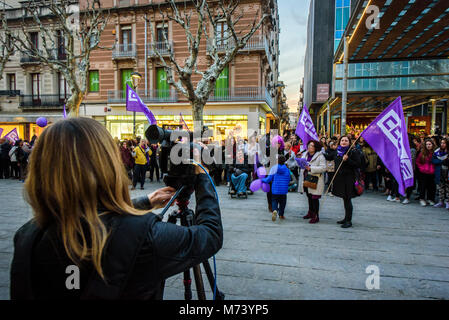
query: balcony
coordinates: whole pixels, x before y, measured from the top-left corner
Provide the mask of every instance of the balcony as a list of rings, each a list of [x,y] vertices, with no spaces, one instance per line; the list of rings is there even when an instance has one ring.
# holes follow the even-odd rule
[[[115,45],[112,51],[112,59],[135,59],[137,56],[137,45],[135,44],[118,44],[120,45]]]
[[[267,51],[268,45],[266,40],[263,35],[253,35],[247,42],[246,46],[238,52],[251,51]],[[216,39],[217,45],[217,51],[220,53],[226,52],[227,50],[232,49],[235,45],[235,41],[231,38],[226,40],[224,39]],[[207,51],[210,51],[212,48],[212,39],[209,39],[207,46]]]
[[[20,95],[20,108],[23,109],[62,109],[66,99],[57,94],[53,95],[46,94],[38,96],[28,95]]]
[[[169,40],[168,44],[164,41],[161,41],[153,43],[147,45],[147,53],[148,57],[153,58],[158,56],[154,48],[155,47],[157,51],[158,52],[163,56],[169,56],[173,51],[173,42]]]
[[[178,102],[178,96],[176,90],[172,89],[168,90],[148,90],[146,95],[144,90],[138,90],[137,92],[140,98],[146,103],[169,103],[169,102],[173,103]],[[120,90],[108,90],[108,104],[112,104],[116,103],[121,104],[126,104],[126,91]]]
[[[20,58],[20,64],[23,65],[34,64],[38,64],[40,63],[39,59],[35,58],[31,53],[27,52],[22,52]],[[42,54],[42,51],[40,51],[40,54]]]
[[[211,95],[208,101],[211,102],[265,102],[272,109],[273,104],[273,100],[267,88],[260,87],[244,87],[240,88],[215,89]]]
[[[19,96],[20,94],[20,90],[0,90],[0,96],[7,96],[12,97]]]
[[[64,61],[68,58],[67,57],[66,53],[64,49],[53,49],[51,52],[51,60],[56,61]]]

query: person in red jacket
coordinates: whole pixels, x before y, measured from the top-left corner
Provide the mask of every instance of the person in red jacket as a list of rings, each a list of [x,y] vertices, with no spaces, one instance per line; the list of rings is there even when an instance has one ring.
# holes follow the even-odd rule
[[[436,190],[435,179],[435,167],[432,161],[433,154],[435,150],[435,145],[431,139],[426,139],[422,145],[421,144],[421,149],[417,157],[416,162],[417,169],[419,170],[419,185],[420,203],[423,207],[428,205],[435,205],[435,194]]]

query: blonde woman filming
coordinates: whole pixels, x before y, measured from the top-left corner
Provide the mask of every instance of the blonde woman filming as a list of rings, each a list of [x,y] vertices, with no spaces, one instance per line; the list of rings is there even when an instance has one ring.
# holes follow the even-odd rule
[[[138,199],[131,200],[128,188],[128,178],[121,161],[119,151],[111,136],[101,124],[94,120],[85,118],[74,118],[57,122],[43,132],[33,150],[30,160],[29,172],[25,185],[25,196],[34,211],[33,219],[20,228],[14,239],[14,256],[11,269],[11,299],[133,299],[146,300],[163,298],[164,280],[204,261],[216,253],[222,247],[223,233],[219,206],[208,177],[198,172],[195,185],[196,204],[196,225],[190,228],[162,222],[151,210],[165,206],[174,193],[175,189],[165,188]],[[78,270],[80,277],[79,285],[74,288],[67,284],[69,275]]]

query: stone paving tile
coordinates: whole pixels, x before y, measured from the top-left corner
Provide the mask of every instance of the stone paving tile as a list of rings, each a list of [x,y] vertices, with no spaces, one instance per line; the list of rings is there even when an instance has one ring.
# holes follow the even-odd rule
[[[218,287],[225,293],[228,300],[277,299],[375,299],[449,299],[449,211],[427,207],[423,208],[416,203],[406,206],[385,201],[385,196],[367,192],[363,197],[354,199],[354,228],[346,230],[340,228],[334,223],[344,215],[342,200],[334,197],[326,197],[321,200],[321,223],[312,226],[302,219],[307,210],[307,202],[304,195],[289,193],[286,214],[287,220],[273,223],[266,206],[266,196],[258,192],[247,200],[231,200],[227,194],[227,187],[218,187],[224,228],[224,246],[217,256]],[[13,252],[12,241],[15,231],[32,216],[31,209],[23,200],[23,184],[16,181],[0,180],[0,299],[9,299],[9,270]],[[165,298],[170,300],[183,299],[184,295],[182,273],[166,280]],[[365,271],[368,265],[377,265],[380,270],[380,290],[367,290],[364,284],[368,275]],[[137,190],[132,193],[134,197],[146,194],[163,185],[146,183],[146,191]],[[206,276],[202,275],[208,299],[212,296]],[[190,206],[195,207],[194,196]]]

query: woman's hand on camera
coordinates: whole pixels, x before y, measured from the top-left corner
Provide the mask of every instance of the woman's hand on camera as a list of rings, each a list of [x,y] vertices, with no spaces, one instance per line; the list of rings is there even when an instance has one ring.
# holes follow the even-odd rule
[[[170,187],[167,187],[160,189],[148,195],[148,198],[151,204],[153,209],[157,209],[165,207],[165,206],[170,200],[174,195],[176,191],[174,188]],[[174,201],[172,205],[176,204],[174,203]]]

